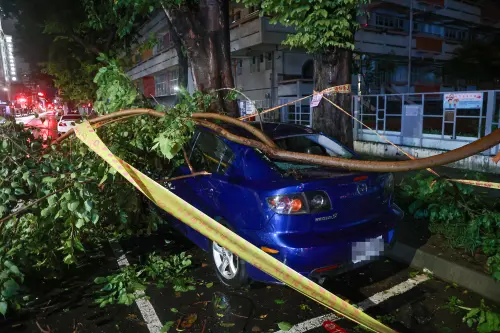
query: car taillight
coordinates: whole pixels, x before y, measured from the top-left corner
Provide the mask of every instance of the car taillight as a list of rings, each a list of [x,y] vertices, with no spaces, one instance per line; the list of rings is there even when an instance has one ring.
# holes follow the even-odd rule
[[[60,121],[59,126],[64,127],[66,126],[66,123],[61,122]]]
[[[331,203],[327,194],[323,191],[309,191],[311,192],[279,195],[267,198],[267,202],[270,208],[278,214],[293,215],[322,212],[331,210]]]

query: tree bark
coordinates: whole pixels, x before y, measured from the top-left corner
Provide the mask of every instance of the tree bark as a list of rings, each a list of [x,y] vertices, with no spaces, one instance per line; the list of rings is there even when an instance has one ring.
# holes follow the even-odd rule
[[[188,69],[189,71],[188,63],[188,59],[184,48],[183,47],[182,42],[176,32],[173,28],[172,24],[169,19],[165,7],[163,7],[166,15],[167,21],[167,28],[170,32],[170,35],[172,40],[178,57],[179,73],[179,86],[187,89],[188,85],[188,74],[189,76]]]
[[[196,88],[203,92],[210,92],[222,88],[234,88],[234,82],[231,67],[229,28],[229,2],[225,0],[201,0],[195,5],[165,8],[166,13],[172,25],[173,29],[179,38],[185,50],[193,71],[193,77]],[[218,91],[217,98],[211,107],[212,112],[224,113],[233,117],[239,116],[236,102],[226,100],[227,91]]]
[[[351,83],[352,59],[352,51],[345,49],[333,49],[322,54],[315,55],[314,64],[315,90],[321,91],[332,86],[342,85]],[[353,119],[335,108],[329,101],[322,100],[318,107],[313,109],[313,128],[322,132],[338,140],[349,148],[353,148]],[[351,96],[348,94],[336,94],[335,96],[329,95],[327,97],[348,112],[351,113]]]

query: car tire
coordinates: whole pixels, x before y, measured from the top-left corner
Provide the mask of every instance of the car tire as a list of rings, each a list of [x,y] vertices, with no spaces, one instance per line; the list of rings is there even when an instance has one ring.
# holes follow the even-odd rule
[[[210,239],[208,252],[216,274],[220,282],[226,286],[234,288],[240,288],[248,285],[250,282],[246,269],[247,264],[244,260],[233,254],[233,253],[219,245]],[[225,223],[221,222],[224,226],[233,231],[235,231]]]

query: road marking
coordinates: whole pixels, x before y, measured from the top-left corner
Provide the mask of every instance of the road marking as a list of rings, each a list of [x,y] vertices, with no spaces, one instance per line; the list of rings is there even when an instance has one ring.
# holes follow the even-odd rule
[[[385,301],[392,297],[402,294],[410,290],[429,279],[427,275],[422,274],[401,283],[387,290],[375,294],[357,305],[360,309],[364,311]],[[288,333],[302,333],[322,326],[323,322],[328,320],[333,321],[338,321],[342,318],[333,313],[332,313],[317,317],[316,317],[293,326],[290,330],[286,331]],[[275,333],[285,333],[285,331],[280,331]]]
[[[134,294],[137,298],[135,301],[148,328],[151,333],[159,333],[163,325],[162,325],[160,320],[150,301],[146,299],[144,291],[135,291]],[[124,267],[130,265],[118,241],[114,240],[110,240],[109,242],[112,249],[117,260],[119,267]]]

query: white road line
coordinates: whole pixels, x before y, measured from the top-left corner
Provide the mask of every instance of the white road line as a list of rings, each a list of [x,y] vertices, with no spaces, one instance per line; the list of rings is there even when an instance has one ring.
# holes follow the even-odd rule
[[[410,290],[419,284],[428,280],[430,278],[426,275],[419,275],[414,278],[409,279],[387,290],[378,293],[359,303],[357,307],[364,311],[387,300],[392,297],[402,294]],[[328,320],[335,321],[342,319],[342,318],[332,313],[317,317],[316,317],[293,326],[287,333],[302,333],[316,328],[322,326],[323,322]],[[286,332],[281,330],[275,333],[284,333]]]
[[[150,301],[143,297],[145,295],[144,291],[136,291],[134,294],[138,297],[135,301],[149,330],[152,333],[159,333],[163,325],[162,325],[160,320]],[[117,258],[117,262],[120,267],[128,266],[130,265],[119,243],[114,240],[110,240],[109,242],[114,254]]]

